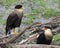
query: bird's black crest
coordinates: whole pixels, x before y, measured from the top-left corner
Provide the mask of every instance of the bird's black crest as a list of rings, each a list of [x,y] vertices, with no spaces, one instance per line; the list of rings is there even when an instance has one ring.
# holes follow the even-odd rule
[[[22,5],[17,5],[16,4],[15,9],[18,9],[22,8]]]
[[[44,26],[45,28],[52,29],[50,26]]]

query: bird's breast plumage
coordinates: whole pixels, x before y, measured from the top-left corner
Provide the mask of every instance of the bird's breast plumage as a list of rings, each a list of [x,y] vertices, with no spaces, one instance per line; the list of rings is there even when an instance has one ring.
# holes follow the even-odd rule
[[[46,29],[48,30],[45,30],[44,34],[45,34],[46,39],[51,39],[53,36],[52,31],[50,29]]]

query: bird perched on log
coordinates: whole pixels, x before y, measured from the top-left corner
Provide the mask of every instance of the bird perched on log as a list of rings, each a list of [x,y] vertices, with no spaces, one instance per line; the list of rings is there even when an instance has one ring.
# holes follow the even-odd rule
[[[11,30],[13,29],[13,33],[16,34],[17,33],[15,29],[15,28],[20,26],[22,20],[23,14],[23,10],[22,5],[17,5],[16,4],[15,9],[12,13],[10,13],[7,19],[6,26],[5,31],[6,29],[6,35],[9,34],[11,34]]]
[[[45,26],[41,29],[45,31],[41,33],[37,39],[37,44],[48,44],[49,45],[52,41],[53,35],[50,27],[49,26]]]

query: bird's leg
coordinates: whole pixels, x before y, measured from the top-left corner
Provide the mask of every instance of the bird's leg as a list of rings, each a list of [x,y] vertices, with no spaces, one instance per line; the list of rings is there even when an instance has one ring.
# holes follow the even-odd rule
[[[8,34],[11,34],[11,30],[9,30]]]
[[[16,29],[15,27],[13,30],[13,34],[17,35],[15,34],[17,34]]]

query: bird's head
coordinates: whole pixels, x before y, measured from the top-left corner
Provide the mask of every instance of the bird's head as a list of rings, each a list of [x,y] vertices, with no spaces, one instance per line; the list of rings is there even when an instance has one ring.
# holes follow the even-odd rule
[[[43,25],[42,30],[44,30],[51,29],[49,30],[53,29],[49,26],[44,26]]]
[[[53,36],[52,31],[50,26],[45,26],[41,29],[44,30],[44,34],[46,38],[46,39],[50,40],[48,39],[52,39]]]
[[[22,7],[22,5],[17,5],[16,4],[15,9],[21,9]]]
[[[22,5],[16,5],[15,8],[16,11],[22,12],[23,10],[23,9]]]

